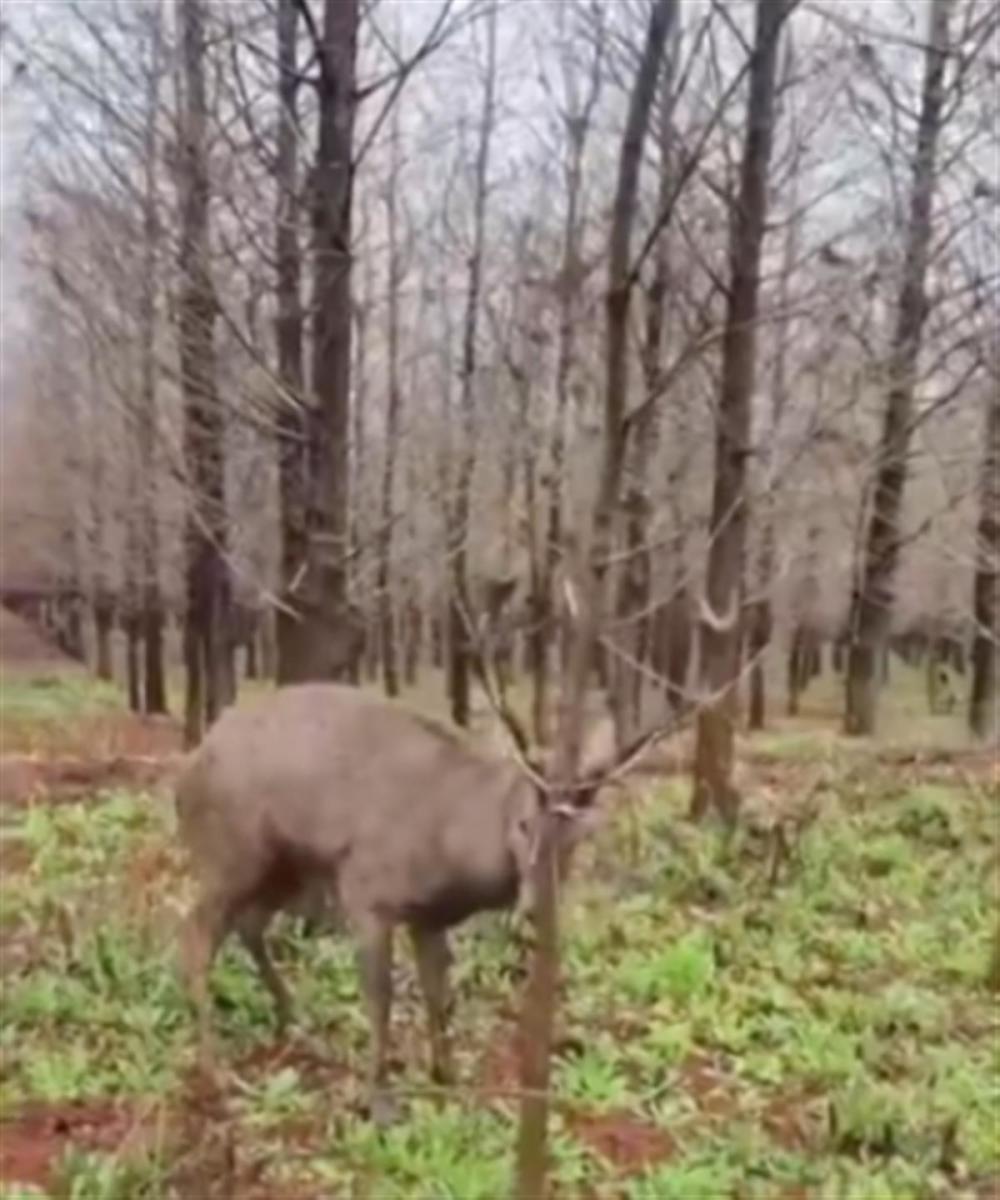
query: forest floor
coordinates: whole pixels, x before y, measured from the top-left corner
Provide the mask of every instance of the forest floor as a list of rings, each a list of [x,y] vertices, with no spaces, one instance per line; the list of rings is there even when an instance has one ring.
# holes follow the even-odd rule
[[[984,983],[997,907],[997,770],[993,754],[963,750],[955,721],[927,725],[914,686],[898,689],[892,738],[879,743],[843,741],[820,688],[803,718],[741,742],[748,821],[733,840],[683,821],[688,789],[682,774],[642,775],[580,861],[565,903],[563,995],[555,1071],[553,1196],[586,1200],[985,1200],[1000,1195],[1000,1014]],[[193,1026],[175,974],[175,927],[190,890],[174,837],[169,781],[180,757],[176,727],[127,715],[116,692],[60,662],[6,664],[0,700],[0,1196],[108,1200],[319,1200],[325,1198],[494,1200],[508,1194],[516,1110],[516,1015],[522,960],[502,918],[481,918],[456,937],[456,1034],[461,1086],[441,1093],[428,1086],[420,1009],[410,957],[399,956],[395,1045],[406,1119],[388,1133],[377,1133],[362,1115],[366,1031],[349,942],[282,931],[276,949],[299,1006],[299,1030],[283,1044],[275,1041],[266,994],[237,947],[224,949],[213,978],[228,1074],[221,1090],[205,1091],[192,1074]],[[777,828],[783,829],[792,852],[772,879]]]

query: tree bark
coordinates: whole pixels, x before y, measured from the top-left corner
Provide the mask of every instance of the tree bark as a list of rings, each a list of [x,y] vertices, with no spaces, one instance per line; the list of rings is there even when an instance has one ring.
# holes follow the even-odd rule
[[[749,83],[750,88],[739,187],[730,215],[730,275],[722,353],[722,375],[716,424],[714,480],[706,593],[708,603],[719,618],[738,609],[747,520],[747,458],[751,451],[752,396],[754,391],[760,261],[767,216],[767,188],[775,120],[776,67],[781,30],[794,5],[793,0],[758,0]],[[734,821],[740,800],[732,782],[740,634],[739,621],[718,629],[703,621],[700,629],[702,687],[714,699],[704,707],[698,718],[691,816],[699,820],[714,806],[726,820]]]
[[[626,445],[625,411],[628,379],[628,320],[632,283],[630,276],[631,239],[637,210],[639,173],[663,53],[676,12],[676,0],[658,0],[651,11],[645,44],[632,92],[621,148],[610,239],[603,459],[594,510],[591,554],[579,598],[580,619],[572,640],[567,675],[562,685],[563,708],[555,754],[556,805],[567,798],[566,788],[572,788],[579,765],[582,743],[585,694],[603,614],[606,565],[618,503]],[[555,830],[559,818],[550,806],[539,849],[535,874],[537,944],[532,961],[522,1017],[520,1082],[523,1092],[520,1108],[514,1195],[518,1197],[544,1197],[547,1168],[547,1137],[551,1051],[559,973],[558,919]]]
[[[881,666],[887,642],[894,601],[894,586],[900,550],[899,521],[907,478],[916,375],[928,306],[925,285],[931,237],[937,149],[943,118],[949,17],[952,0],[932,0],[921,106],[913,168],[909,218],[901,286],[897,304],[895,328],[888,365],[888,389],[877,470],[867,528],[861,574],[852,597],[844,727],[848,735],[871,735],[876,728]]]
[[[980,511],[977,529],[976,564],[973,597],[973,614],[975,629],[972,652],[972,680],[969,713],[969,730],[979,739],[997,738],[999,733],[997,702],[998,659],[1000,655],[1000,384],[994,379],[993,387],[987,387],[984,447],[980,484]]]
[[[647,291],[641,357],[644,407],[634,441],[633,493],[626,518],[626,560],[621,569],[618,598],[619,643],[624,647],[630,660],[618,661],[612,706],[619,746],[642,724],[643,665],[646,659],[656,657],[653,647],[660,630],[657,613],[652,607],[653,559],[648,547],[651,506],[648,490],[650,468],[656,457],[660,438],[660,393],[664,386],[663,357],[670,272],[668,229],[661,229],[655,246],[653,274]],[[680,34],[679,11],[672,31],[672,43],[659,84],[660,98],[658,119],[659,165],[657,213],[665,213],[675,184],[673,156],[673,113],[676,60]]]
[[[194,746],[222,708],[234,699],[232,652],[228,636],[232,588],[226,559],[228,538],[225,490],[224,415],[217,389],[214,329],[217,309],[210,269],[209,186],[206,143],[205,26],[202,0],[183,0],[180,6],[184,87],[180,172],[181,214],[179,337],[184,409],[184,451],[189,492],[186,528],[186,576],[185,655],[188,676],[185,715],[185,745]]]
[[[140,307],[140,399],[137,436],[143,484],[139,491],[141,538],[141,630],[143,645],[143,709],[150,714],[163,714],[167,712],[163,635],[164,617],[160,577],[160,535],[158,505],[158,479],[155,453],[157,432],[156,302],[159,279],[159,251],[160,235],[157,211],[157,169],[158,153],[157,124],[159,112],[161,73],[163,69],[161,10],[157,4],[152,14],[151,44],[144,137],[143,228],[143,265]]]
[[[562,117],[568,152],[565,165],[566,199],[558,282],[559,314],[556,377],[556,406],[550,437],[544,539],[538,557],[530,606],[533,625],[533,720],[536,737],[544,737],[550,726],[549,707],[551,656],[548,651],[554,628],[553,586],[564,546],[563,496],[566,485],[566,427],[572,399],[573,373],[576,360],[576,332],[583,272],[581,257],[583,167],[592,114],[599,95],[603,57],[602,30],[595,32],[595,46],[587,94],[581,103],[574,103],[572,74],[566,77],[569,107]]]
[[[462,437],[454,496],[450,506],[448,548],[451,565],[451,593],[449,603],[449,638],[448,683],[452,720],[459,726],[468,726],[470,716],[470,688],[471,668],[468,621],[472,620],[468,579],[468,540],[472,479],[476,461],[477,342],[483,263],[487,201],[487,181],[494,124],[497,42],[497,4],[492,0],[487,17],[487,57],[478,152],[475,166],[474,221],[473,244],[469,261],[461,370],[460,413]]]
[[[769,428],[760,442],[758,451],[763,487],[759,503],[760,533],[756,588],[758,593],[754,598],[749,613],[748,649],[750,656],[750,695],[748,727],[751,731],[763,730],[766,720],[766,659],[773,632],[772,594],[776,561],[776,495],[777,480],[776,445],[788,400],[787,365],[789,346],[792,339],[792,321],[790,315],[783,315],[778,329],[770,398]],[[797,261],[799,224],[798,209],[798,181],[799,165],[797,155],[793,165],[788,206],[789,214],[784,243],[778,302],[782,314],[790,313],[791,277]],[[786,38],[785,79],[794,78],[794,65],[791,35]]]
[[[349,442],[352,326],[351,260],[353,153],[353,132],[357,100],[355,79],[359,17],[359,0],[325,0],[323,26],[317,49],[318,141],[312,179],[313,279],[312,396],[308,435],[309,516],[305,571],[295,601],[302,620],[286,633],[294,644],[287,655],[294,679],[350,679],[356,669],[362,635],[357,614],[348,602],[347,587],[350,532]]]
[[[394,697],[399,694],[399,674],[396,632],[393,609],[392,555],[395,512],[395,476],[398,447],[401,397],[399,363],[400,292],[402,284],[402,265],[398,242],[397,192],[400,167],[400,143],[399,112],[398,105],[393,111],[390,142],[390,173],[386,194],[386,212],[388,235],[388,317],[387,341],[388,361],[388,395],[381,495],[377,583],[383,685],[387,696]]]
[[[276,342],[279,377],[283,391],[278,422],[278,459],[281,537],[282,607],[276,609],[275,628],[277,683],[287,683],[303,677],[301,616],[298,611],[298,596],[307,566],[308,543],[307,520],[308,465],[307,452],[308,425],[303,360],[302,266],[299,241],[298,110],[298,71],[297,56],[298,0],[277,0],[278,117],[274,174],[277,190],[275,245]]]
[[[114,677],[111,641],[114,613],[114,604],[109,592],[101,585],[98,590],[94,603],[96,676],[102,681],[111,682]]]
[[[127,689],[130,711],[137,713],[142,711],[141,647],[141,622],[138,613],[129,610],[122,623],[126,638],[126,669]]]

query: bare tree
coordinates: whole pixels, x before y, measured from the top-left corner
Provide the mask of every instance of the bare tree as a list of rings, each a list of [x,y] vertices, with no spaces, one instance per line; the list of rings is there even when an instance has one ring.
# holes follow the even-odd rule
[[[403,280],[402,261],[399,244],[398,198],[400,167],[400,110],[397,104],[391,118],[389,176],[386,187],[386,215],[388,236],[387,351],[388,389],[380,512],[377,582],[383,680],[386,694],[393,697],[399,693],[399,674],[392,591],[392,550],[395,519],[395,477],[398,450],[401,400],[399,352],[400,330],[400,293]]]
[[[937,149],[944,118],[946,93],[945,76],[949,46],[947,29],[953,0],[932,0],[921,104],[914,157],[905,253],[892,344],[886,368],[887,391],[877,469],[871,496],[860,575],[852,597],[844,727],[848,734],[864,735],[874,732],[880,686],[880,665],[886,650],[901,543],[900,518],[907,478],[917,371],[928,304],[925,285],[932,232],[933,203],[937,178]]]
[[[772,594],[777,554],[777,442],[788,403],[790,343],[794,327],[790,312],[792,276],[798,255],[799,232],[798,197],[799,152],[797,123],[791,113],[791,141],[795,146],[778,295],[779,320],[770,387],[770,408],[766,428],[758,439],[762,495],[758,507],[759,544],[754,585],[756,594],[751,602],[747,643],[750,656],[750,694],[748,726],[751,730],[764,729],[766,712],[765,655],[773,634]],[[791,33],[786,36],[785,77],[790,79],[795,68]]]
[[[985,389],[985,422],[980,487],[980,512],[977,530],[977,549],[973,604],[975,630],[972,653],[972,681],[969,714],[969,728],[976,737],[984,740],[998,735],[997,693],[998,659],[1000,652],[1000,387],[995,376]],[[1000,964],[1000,949],[996,958]]]
[[[180,273],[181,289],[178,305],[180,363],[185,403],[184,453],[190,497],[186,533],[186,598],[184,649],[186,672],[185,743],[194,746],[222,707],[234,699],[231,650],[228,635],[231,589],[226,553],[228,540],[225,486],[224,414],[218,392],[214,330],[217,308],[210,266],[209,183],[207,154],[206,35],[203,0],[184,0],[179,12],[182,46],[183,94],[178,179],[181,207]]]
[[[563,709],[554,761],[557,786],[541,836],[534,879],[537,909],[537,940],[523,1009],[521,1083],[524,1090],[520,1112],[515,1183],[516,1196],[544,1196],[547,1165],[548,1087],[559,968],[556,829],[559,821],[559,787],[571,788],[577,775],[582,746],[585,695],[603,617],[604,585],[625,457],[627,430],[626,409],[628,390],[628,322],[632,287],[631,241],[637,213],[640,169],[662,60],[676,11],[676,0],[658,0],[651,10],[646,38],[632,90],[621,146],[609,245],[603,459],[593,512],[590,560],[579,575],[573,604],[579,614],[562,688]]]
[[[715,468],[707,575],[707,601],[717,621],[702,620],[700,635],[702,684],[714,700],[699,713],[691,813],[700,818],[713,806],[728,819],[734,819],[739,800],[732,782],[735,728],[735,687],[739,666],[739,631],[737,623],[725,617],[736,612],[746,537],[747,513],[747,459],[751,451],[751,413],[754,388],[760,263],[767,218],[769,169],[775,122],[776,71],[781,30],[794,7],[794,0],[758,0],[749,79],[749,96],[738,193],[730,211],[730,265],[719,399],[716,419]]]
[[[311,35],[318,68],[317,148],[310,183],[313,258],[311,403],[307,428],[308,532],[305,566],[298,568],[294,601],[300,620],[286,626],[284,677],[297,680],[348,677],[359,648],[359,631],[347,597],[349,538],[349,444],[352,328],[351,277],[353,186],[353,133],[357,105],[356,64],[360,12],[358,0],[325,0],[321,30],[317,27],[308,0],[296,0]]]
[[[277,196],[275,255],[276,342],[278,375],[283,391],[278,419],[278,453],[281,524],[283,604],[276,612],[277,680],[283,683],[297,678],[296,651],[299,617],[295,609],[295,594],[306,566],[307,544],[307,424],[303,358],[302,269],[299,239],[300,189],[297,147],[301,136],[298,108],[299,80],[297,53],[299,9],[297,0],[277,0],[278,110],[274,168]]]
[[[544,537],[534,551],[532,594],[529,599],[532,625],[530,639],[533,682],[532,715],[535,738],[542,742],[548,735],[549,680],[553,623],[553,588],[564,536],[564,492],[566,485],[566,441],[576,356],[578,314],[585,272],[582,249],[584,159],[595,109],[601,90],[604,37],[600,8],[594,8],[595,28],[591,31],[594,49],[582,97],[572,56],[564,45],[562,56],[562,70],[565,101],[558,115],[565,135],[565,211],[563,221],[561,257],[557,278],[558,316],[558,342],[556,366],[556,406],[550,438]],[[566,9],[559,8],[558,19],[564,20]]]
[[[160,581],[160,540],[157,475],[155,456],[158,431],[156,336],[161,244],[157,171],[159,148],[157,128],[164,63],[162,10],[158,2],[149,15],[149,61],[147,69],[146,118],[143,139],[142,230],[143,244],[142,286],[140,310],[140,388],[138,422],[138,450],[141,474],[141,528],[139,534],[141,550],[142,634],[144,642],[143,683],[145,712],[158,715],[167,712],[166,678],[164,658],[164,613]]]
[[[476,458],[477,354],[486,223],[490,150],[495,121],[497,33],[497,4],[492,0],[486,19],[486,58],[473,199],[473,241],[469,258],[465,312],[463,320],[459,407],[461,438],[453,495],[449,499],[448,526],[448,550],[450,569],[448,686],[452,719],[460,726],[468,726],[470,713],[470,632],[468,627],[472,611],[469,586],[468,545],[472,482]]]

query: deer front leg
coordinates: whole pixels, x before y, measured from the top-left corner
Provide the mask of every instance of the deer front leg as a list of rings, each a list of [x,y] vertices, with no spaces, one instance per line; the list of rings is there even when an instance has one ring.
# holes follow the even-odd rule
[[[195,1009],[198,1035],[198,1066],[202,1074],[211,1078],[215,1071],[216,1059],[211,1027],[211,1001],[209,989],[209,975],[214,957],[225,934],[229,907],[228,897],[221,892],[207,892],[200,899],[186,917],[180,932],[180,962],[181,974]]]
[[[359,922],[359,963],[362,992],[371,1027],[372,1041],[368,1081],[370,1113],[373,1121],[381,1127],[390,1123],[397,1117],[397,1108],[388,1085],[389,1033],[392,999],[392,926],[374,916],[368,916]]]
[[[293,1007],[290,995],[269,954],[265,937],[267,928],[273,915],[273,910],[263,905],[253,905],[242,912],[236,920],[236,927],[241,941],[253,960],[264,984],[272,997],[279,1034],[284,1034],[293,1019]]]
[[[431,1074],[436,1083],[447,1085],[454,1081],[454,1070],[447,1028],[451,1005],[448,971],[453,960],[444,931],[430,931],[413,925],[410,933],[414,948],[418,976],[426,1007],[431,1048]]]

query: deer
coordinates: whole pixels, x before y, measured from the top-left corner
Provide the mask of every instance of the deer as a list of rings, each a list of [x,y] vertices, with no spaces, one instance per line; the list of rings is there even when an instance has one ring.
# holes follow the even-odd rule
[[[337,682],[294,684],[225,711],[193,755],[175,786],[178,827],[198,882],[198,897],[181,924],[180,968],[196,1013],[199,1064],[211,1077],[215,1064],[208,978],[217,949],[231,932],[238,936],[271,996],[280,1033],[292,1019],[292,999],[268,952],[265,932],[280,910],[309,911],[318,897],[333,896],[356,941],[361,991],[372,1033],[366,1084],[368,1115],[381,1126],[399,1113],[387,1079],[394,934],[405,925],[413,950],[429,1031],[431,1077],[439,1085],[455,1081],[447,1027],[451,1008],[449,931],[476,913],[515,908],[531,913],[533,868],[544,820],[556,823],[558,874],[564,879],[574,846],[601,821],[595,801],[602,786],[623,774],[666,729],[658,726],[583,770],[572,788],[551,786],[544,765],[530,759],[526,738],[504,701],[496,707],[511,735],[513,754],[482,749],[462,732],[392,701]]]

